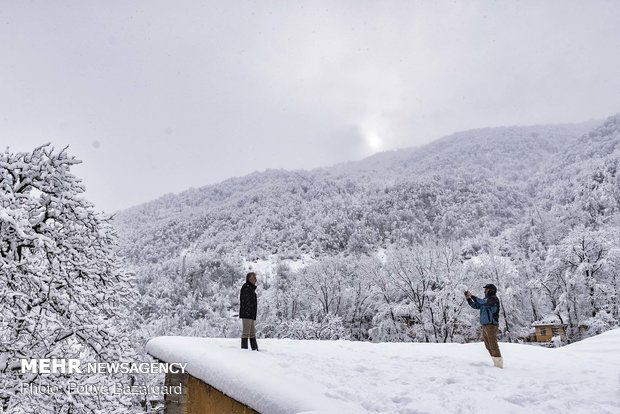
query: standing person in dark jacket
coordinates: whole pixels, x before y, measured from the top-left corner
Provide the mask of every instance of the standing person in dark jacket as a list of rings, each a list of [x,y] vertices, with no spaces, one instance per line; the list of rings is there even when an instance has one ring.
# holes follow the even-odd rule
[[[465,292],[465,297],[469,305],[473,308],[480,310],[480,322],[482,326],[483,337],[485,345],[491,356],[495,367],[503,368],[503,359],[498,345],[497,336],[499,321],[500,302],[496,295],[497,289],[495,285],[491,284],[484,285],[485,293],[485,297],[482,299],[473,295],[468,291]]]
[[[257,279],[255,272],[251,272],[246,275],[246,282],[242,287],[240,293],[240,306],[239,317],[242,321],[242,329],[241,348],[246,349],[248,348],[248,338],[250,342],[252,350],[258,351],[258,348],[256,339],[255,322],[257,314],[257,297],[255,292]]]

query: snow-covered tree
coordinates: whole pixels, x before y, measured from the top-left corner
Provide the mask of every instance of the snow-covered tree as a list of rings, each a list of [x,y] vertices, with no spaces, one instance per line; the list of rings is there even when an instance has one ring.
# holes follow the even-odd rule
[[[407,340],[430,342],[446,342],[471,336],[466,333],[471,324],[467,322],[468,315],[463,313],[463,285],[466,281],[456,246],[453,242],[427,242],[406,248],[395,248],[388,253],[385,274],[377,280],[377,286],[385,303],[379,307],[379,313],[374,322],[381,328],[370,333],[376,338],[378,334],[384,335],[382,340]]]
[[[95,212],[93,205],[83,198],[84,188],[79,179],[72,174],[71,167],[80,162],[63,151],[57,152],[47,144],[30,152],[12,153],[7,150],[0,155],[0,403],[5,412],[18,413],[51,412],[56,413],[126,413],[131,411],[129,397],[117,395],[72,395],[62,392],[47,394],[31,394],[21,391],[22,384],[64,387],[70,381],[86,380],[103,384],[130,379],[104,375],[80,377],[76,374],[34,374],[21,372],[20,359],[51,358],[77,358],[83,361],[103,362],[127,360],[133,356],[131,344],[124,329],[128,315],[125,309],[132,292],[129,276],[122,270],[115,252],[116,236],[107,218]]]

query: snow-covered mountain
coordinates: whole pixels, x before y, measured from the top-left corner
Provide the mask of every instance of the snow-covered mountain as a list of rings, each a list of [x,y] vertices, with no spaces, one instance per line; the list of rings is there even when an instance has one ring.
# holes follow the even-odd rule
[[[474,320],[461,310],[463,286],[479,287],[492,280],[499,288],[504,305],[502,336],[509,341],[527,335],[532,322],[551,314],[567,325],[569,342],[604,331],[620,324],[620,282],[616,270],[620,264],[620,173],[620,114],[601,122],[570,125],[493,128],[458,133],[423,147],[379,154],[362,161],[311,171],[270,170],[169,196],[120,212],[114,220],[121,239],[120,253],[136,272],[141,297],[137,305],[145,335],[199,332],[213,336],[236,335],[237,285],[249,269],[274,269],[262,275],[263,335],[274,337],[342,338],[407,341],[460,342],[476,337]]]
[[[522,189],[540,180],[540,174],[590,130],[593,122],[584,124],[480,129],[455,134],[422,147],[382,153],[360,161],[312,171],[269,170],[172,195],[120,212],[116,218],[125,256],[136,262],[152,262],[172,257],[193,246],[213,250],[220,248],[249,256],[263,256],[270,253],[289,255],[374,249],[402,239],[415,239],[431,233],[444,237],[471,236],[482,228],[496,235],[521,216],[532,200]]]
[[[456,133],[430,143],[426,146],[379,153],[360,161],[343,164],[330,168],[330,172],[353,176],[360,175],[367,179],[391,179],[395,181],[405,181],[417,176],[440,175],[458,176],[462,175],[481,176],[513,182],[527,181],[535,174],[543,169],[554,156],[599,125],[600,121],[592,121],[583,123],[566,125],[545,125],[521,127],[503,127],[478,129]]]

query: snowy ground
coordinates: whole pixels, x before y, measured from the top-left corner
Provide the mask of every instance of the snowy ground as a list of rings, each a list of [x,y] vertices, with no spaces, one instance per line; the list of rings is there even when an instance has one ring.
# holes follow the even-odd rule
[[[264,414],[295,413],[464,413],[483,412],[510,413],[620,413],[620,328],[599,336],[558,349],[550,349],[526,345],[499,343],[505,362],[505,370],[494,368],[482,343],[452,344],[371,343],[338,341],[259,340],[259,353],[239,349],[239,340],[179,337],[162,337],[151,340],[147,346],[149,353],[167,362],[187,362],[190,373]]]

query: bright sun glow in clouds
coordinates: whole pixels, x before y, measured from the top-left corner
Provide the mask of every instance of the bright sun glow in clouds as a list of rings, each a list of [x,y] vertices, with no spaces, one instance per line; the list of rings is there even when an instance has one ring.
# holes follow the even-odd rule
[[[379,135],[373,132],[369,132],[369,133],[364,134],[364,138],[369,149],[375,152],[381,151],[381,150],[383,146],[383,142]]]

